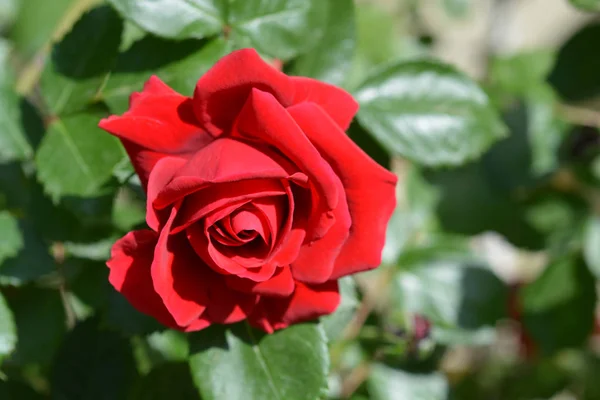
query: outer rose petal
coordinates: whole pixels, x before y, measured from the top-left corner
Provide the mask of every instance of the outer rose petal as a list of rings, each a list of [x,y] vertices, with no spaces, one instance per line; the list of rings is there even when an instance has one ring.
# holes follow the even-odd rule
[[[132,305],[141,312],[152,316],[165,325],[174,328],[179,328],[164,305],[159,295],[155,292],[151,278],[150,268],[153,260],[154,249],[158,239],[158,234],[149,230],[139,230],[128,233],[114,244],[111,251],[111,257],[107,264],[110,269],[109,280],[116,290],[123,294]]]
[[[351,95],[342,89],[337,87],[314,79],[303,77],[290,77],[296,90],[293,102],[295,104],[306,102],[315,103],[321,107],[339,126],[344,131],[348,128],[359,107],[358,103],[354,99]]]
[[[169,231],[178,209],[178,204],[172,208],[170,217],[161,232],[154,253],[154,260],[151,267],[152,282],[156,291],[160,296],[169,312],[180,326],[187,326],[199,318],[209,303],[207,281],[210,277],[207,273],[211,271],[192,250],[184,235],[170,235]]]
[[[331,278],[336,279],[342,276],[378,267],[381,261],[381,254],[385,240],[386,227],[396,205],[395,190],[397,178],[394,174],[381,167],[352,142],[348,137],[326,113],[314,104],[305,103],[289,108],[290,113],[312,142],[327,160],[341,180],[346,192],[348,205],[352,221],[350,235],[338,257]]]
[[[152,76],[146,83],[142,92],[132,94],[130,101],[130,109],[121,116],[111,116],[100,121],[98,126],[120,138],[123,143],[142,182],[145,186],[149,175],[156,162],[165,155],[169,154],[180,155],[187,155],[202,147],[212,140],[211,136],[204,132],[196,120],[192,107],[192,100],[173,91],[156,76]]]
[[[352,224],[348,208],[346,197],[341,183],[338,178],[340,201],[337,208],[334,210],[335,222],[325,236],[320,239],[306,243],[301,247],[297,259],[291,262],[291,270],[295,279],[306,283],[322,283],[329,280],[339,255],[349,235],[349,231]]]
[[[314,319],[320,316],[329,314],[336,310],[340,301],[338,284],[336,280],[317,285],[306,285],[296,281],[296,287],[292,296],[288,299],[274,298],[263,296],[255,307],[254,312],[247,318],[250,324],[271,333],[275,330],[281,329],[293,324]]]
[[[196,86],[193,98],[195,114],[203,127],[215,137],[231,128],[233,122],[243,106],[252,88],[258,88],[272,94],[278,102],[286,106],[292,104],[295,89],[288,76],[277,70],[262,60],[254,49],[242,49],[233,52],[219,60],[211,69],[200,78]]]
[[[159,232],[161,223],[164,224],[169,215],[169,211],[157,210],[153,207],[153,203],[159,193],[170,181],[174,175],[186,162],[186,160],[178,157],[164,157],[158,161],[149,176],[147,191],[146,214],[146,221],[149,227],[155,231]]]
[[[295,287],[295,283],[289,268],[287,266],[283,267],[279,267],[277,271],[269,280],[262,282],[255,282],[251,280],[242,278],[232,275],[225,277],[226,284],[232,289],[246,293],[250,293],[269,296],[280,296],[285,297],[291,295],[293,292]]]
[[[252,311],[256,303],[257,298],[256,295],[240,293],[233,290],[226,286],[222,276],[215,275],[215,279],[212,280],[209,289],[209,307],[203,315],[213,323],[217,323],[226,324],[238,322],[246,318]]]

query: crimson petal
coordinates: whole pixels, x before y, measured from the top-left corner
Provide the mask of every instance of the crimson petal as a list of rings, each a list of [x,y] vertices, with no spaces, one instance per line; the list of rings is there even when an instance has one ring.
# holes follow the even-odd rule
[[[116,242],[113,246],[111,252],[111,258],[106,262],[110,270],[109,277],[110,283],[138,310],[155,318],[163,324],[172,328],[180,328],[177,324],[164,305],[161,298],[154,289],[150,270],[153,259],[154,249],[158,240],[158,236],[155,232],[148,230],[140,230],[130,232]]]
[[[381,262],[381,255],[385,240],[386,228],[396,204],[395,190],[397,177],[374,161],[353,142],[324,111],[314,104],[305,103],[290,108],[289,112],[313,143],[327,160],[341,180],[345,190],[352,223],[349,237],[341,251],[331,276],[332,279],[377,267]]]

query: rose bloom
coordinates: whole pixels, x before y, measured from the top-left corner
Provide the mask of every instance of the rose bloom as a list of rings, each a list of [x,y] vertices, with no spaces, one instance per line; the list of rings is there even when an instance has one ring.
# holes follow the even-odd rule
[[[253,49],[243,49],[225,56],[200,78],[192,98],[179,95],[154,75],[145,85],[143,91],[132,95],[129,110],[122,115],[103,119],[98,126],[121,139],[147,194],[147,229],[130,232],[114,244],[108,264],[110,283],[140,311],[175,329],[195,331],[216,323],[227,324],[243,320],[269,333],[295,323],[309,320],[334,312],[340,301],[337,278],[375,268],[380,264],[387,224],[395,206],[396,176],[377,164],[349,139],[345,132],[359,107],[351,95],[337,87],[304,77],[290,77],[265,63]]]

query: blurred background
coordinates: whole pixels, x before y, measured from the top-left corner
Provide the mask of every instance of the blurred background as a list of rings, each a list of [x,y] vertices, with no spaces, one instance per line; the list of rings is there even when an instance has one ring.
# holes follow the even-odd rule
[[[460,161],[436,162],[436,151],[404,149],[400,138],[374,125],[369,102],[348,131],[351,138],[379,163],[399,175],[398,206],[390,225],[381,268],[342,281],[344,299],[337,313],[322,320],[328,335],[331,369],[326,399],[381,400],[504,399],[600,400],[600,310],[598,300],[600,256],[600,0],[323,0],[330,6],[328,35],[320,49],[261,51],[269,59],[278,59],[286,73],[313,76],[342,86],[359,98],[387,72],[422,59],[449,65],[487,97],[485,110],[475,109],[474,131],[492,131],[497,124],[478,121],[489,110],[502,126],[498,137]],[[144,196],[120,145],[94,128],[98,119],[108,112],[123,113],[129,94],[154,72],[182,93],[190,94],[195,81],[228,47],[216,41],[153,37],[129,19],[117,30],[114,16],[86,23],[89,30],[114,30],[116,66],[106,64],[102,53],[112,40],[91,41],[74,25],[89,9],[107,4],[100,0],[0,0],[0,279],[0,399],[199,399],[187,366],[189,351],[184,334],[160,330],[154,321],[137,312],[108,285],[104,262],[115,239],[144,222]],[[395,103],[400,111],[422,108],[444,114],[446,99],[436,100],[436,85],[428,99],[410,98]],[[461,83],[449,114],[472,115],[471,104],[460,99]],[[428,78],[442,86],[460,81],[437,80],[426,73],[415,75],[415,92]],[[80,152],[89,171],[80,175],[69,161]],[[71,79],[78,81],[66,98],[61,90]],[[79,54],[93,67],[76,69]],[[97,139],[80,139],[77,132],[88,132]]]

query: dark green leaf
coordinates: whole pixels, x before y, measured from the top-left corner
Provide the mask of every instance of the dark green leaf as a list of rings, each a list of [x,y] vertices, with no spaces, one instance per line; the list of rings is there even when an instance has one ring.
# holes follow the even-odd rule
[[[146,373],[153,369],[157,366],[169,362],[187,361],[189,354],[189,346],[186,335],[181,332],[172,330],[166,330],[161,332],[155,332],[147,336],[134,338],[134,349],[137,362],[138,368],[142,373]]]
[[[418,163],[430,166],[459,165],[478,157],[496,141],[506,136],[506,129],[499,118],[485,93],[470,79],[447,66],[428,61],[420,61],[395,64],[366,80],[356,92],[356,97],[361,105],[358,115],[359,122],[391,151],[408,158]]]
[[[324,35],[327,13],[327,2],[320,0],[236,0],[229,4],[228,13],[228,22],[231,27],[230,37],[238,47],[254,47],[260,52],[273,57],[287,60],[312,49]]]
[[[564,99],[574,102],[592,98],[596,96],[600,91],[600,76],[597,72],[600,68],[600,55],[596,50],[596,44],[600,39],[600,23],[592,23],[583,28],[574,35],[562,46],[557,57],[557,61],[549,77],[549,81],[551,84]]]
[[[147,31],[163,37],[178,39],[191,38],[202,38],[219,33],[225,24],[224,17],[227,5],[225,0],[157,0],[152,1],[142,0],[108,0],[111,5],[122,15]]]
[[[31,220],[19,220],[19,227],[23,236],[23,248],[16,256],[9,259],[0,267],[0,284],[18,286],[37,279],[52,272],[55,268],[54,261],[49,253],[49,246],[41,239]]]
[[[17,340],[17,333],[13,315],[1,293],[0,294],[0,364],[2,359],[13,352],[16,346]]]
[[[106,101],[113,113],[120,114],[127,110],[129,97],[132,92],[141,90],[144,84],[151,75],[155,74],[175,90],[185,95],[191,95],[200,76],[210,68],[219,59],[231,50],[231,45],[224,40],[219,38],[208,41],[187,40],[178,42],[171,41],[151,36],[146,37],[135,43],[125,52],[120,54],[115,67],[101,93],[101,97]]]
[[[190,369],[187,363],[170,363],[160,366],[153,370],[146,376],[134,387],[132,395],[127,399],[132,400],[162,400],[167,399],[196,400],[200,400],[197,390],[194,386],[190,372]]]
[[[594,311],[596,303],[595,281],[584,263],[576,257],[565,257],[549,264],[540,277],[522,290],[520,298],[522,306],[523,318],[526,330],[544,354],[551,354],[560,349],[581,346],[587,338],[592,329],[594,322]]]
[[[596,11],[600,11],[600,0],[569,0],[571,4],[580,9],[593,12]]]
[[[419,257],[405,255],[399,262],[403,270],[398,273],[394,281],[394,288],[392,296],[399,312],[405,315],[422,315],[432,323],[432,333],[434,340],[443,343],[472,343],[487,342],[493,338],[493,328],[498,319],[505,317],[508,289],[491,271],[487,266],[460,252],[450,252],[444,251],[438,254],[433,250],[424,251]],[[399,318],[404,318],[401,314]]]
[[[118,140],[96,126],[104,114],[97,112],[86,112],[67,117],[53,122],[44,138],[36,155],[36,162],[38,169],[38,179],[44,185],[45,191],[55,199],[68,195],[88,196],[96,193],[107,180],[111,177],[113,168],[123,158],[124,152]]]
[[[60,294],[57,290],[45,289],[40,289],[32,287],[25,287],[12,294],[7,299],[15,317],[18,339],[16,352],[11,356],[10,361],[20,365],[35,363],[46,364],[51,361],[60,344],[62,338],[66,330],[66,318]]]
[[[165,328],[158,323],[155,319],[138,311],[118,292],[110,287],[108,295],[108,306],[104,315],[104,323],[111,328],[120,331],[127,335],[142,334],[148,334]]]
[[[212,327],[192,336],[190,364],[194,381],[204,400],[227,400],[231,399],[264,400],[313,400],[319,397],[327,386],[327,374],[329,365],[325,334],[322,328],[315,324],[306,324],[296,325],[269,335],[256,331],[244,323],[225,328],[218,326]]]
[[[353,0],[329,0],[328,7],[326,29],[323,37],[314,48],[294,61],[292,74],[312,77],[336,85],[343,86],[347,79],[352,65],[356,40],[354,10]]]
[[[23,238],[18,226],[17,220],[7,211],[0,211],[0,235],[3,239],[0,242],[0,269],[4,261],[4,260],[16,256],[23,247]]]
[[[51,382],[53,398],[58,399],[107,399],[116,400],[127,399],[129,388],[136,376],[135,366],[132,351],[127,339],[114,332],[101,329],[95,319],[89,319],[79,324],[65,338],[54,364]]]
[[[382,364],[376,364],[372,366],[370,375],[368,379],[368,389],[371,400],[446,400],[449,389],[448,384],[444,376],[440,373],[418,374],[391,368]]]
[[[122,20],[109,6],[103,6],[95,9],[84,15],[75,25],[70,33],[65,36],[63,40],[54,47],[52,55],[52,63],[48,63],[43,73],[41,81],[42,91],[47,106],[54,115],[61,115],[82,109],[93,99],[114,62],[118,52],[123,26]]]
[[[23,383],[16,381],[7,381],[0,379],[0,398],[4,400],[45,400],[47,398],[37,393],[30,387]]]
[[[26,138],[24,129],[22,125],[22,116],[18,97],[13,88],[13,77],[8,65],[8,60],[10,48],[6,42],[0,39],[0,141],[0,162],[6,162],[14,160],[20,160],[31,157],[33,153],[31,146]]]

